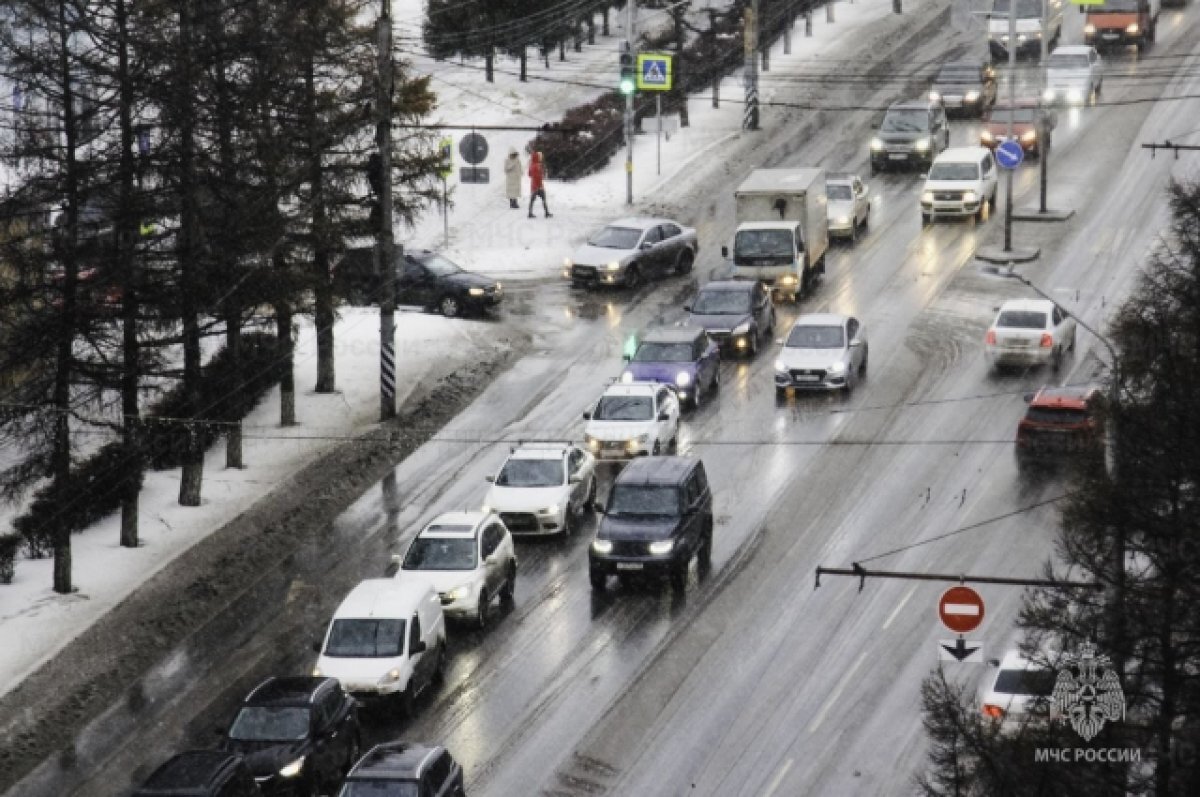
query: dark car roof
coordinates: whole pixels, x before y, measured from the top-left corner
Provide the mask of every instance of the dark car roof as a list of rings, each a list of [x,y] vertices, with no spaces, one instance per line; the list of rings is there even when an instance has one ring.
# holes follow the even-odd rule
[[[700,288],[701,291],[717,291],[740,292],[747,293],[752,291],[757,283],[753,280],[720,280],[708,282]]]
[[[135,795],[178,795],[182,797],[203,792],[219,782],[219,778],[230,768],[236,766],[241,759],[238,755],[229,752],[209,750],[193,750],[180,753],[168,760],[152,773]]]
[[[377,745],[370,750],[353,768],[349,776],[356,779],[379,779],[383,780],[418,779],[425,768],[442,748],[407,742],[391,742]]]
[[[638,458],[627,464],[617,477],[614,484],[664,485],[677,485],[683,482],[700,461],[694,458],[678,456],[656,456]]]
[[[1051,408],[1086,409],[1088,400],[1097,392],[1095,387],[1085,386],[1081,387],[1046,387],[1039,390],[1030,402],[1030,406]]]
[[[685,326],[683,327],[658,327],[648,330],[642,335],[641,342],[672,343],[684,343],[693,341],[699,335],[706,334],[702,328]]]
[[[286,705],[297,706],[312,704],[319,693],[336,684],[336,679],[323,677],[301,676],[271,677],[251,691],[243,701],[248,704],[259,705]]]

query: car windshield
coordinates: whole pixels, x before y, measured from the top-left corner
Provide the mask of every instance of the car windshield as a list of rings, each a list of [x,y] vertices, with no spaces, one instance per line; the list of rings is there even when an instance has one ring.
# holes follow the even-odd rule
[[[1042,330],[1046,328],[1047,314],[1041,311],[1019,310],[1007,310],[1000,313],[995,325],[999,327]]]
[[[1030,406],[1027,411],[1025,418],[1029,421],[1039,423],[1059,425],[1077,425],[1085,423],[1089,418],[1089,413],[1082,409],[1043,407]]]
[[[449,276],[463,271],[460,267],[451,261],[439,255],[434,254],[422,259],[421,262],[430,272],[436,276]]]
[[[334,619],[324,653],[328,657],[395,657],[401,655],[406,623],[400,619]]]
[[[593,419],[609,421],[647,421],[653,419],[653,404],[651,396],[603,396],[599,402],[593,415]]]
[[[1051,55],[1048,61],[1047,68],[1051,70],[1085,70],[1089,68],[1089,60],[1087,54],[1079,53],[1056,53]]]
[[[1042,0],[1016,0],[1016,9],[1017,17],[1021,19],[1040,19],[1042,15]],[[992,17],[1008,17],[1011,9],[1010,0],[994,0]]]
[[[642,234],[642,229],[610,226],[604,228],[588,241],[589,245],[597,247],[630,250],[635,248]]]
[[[1008,123],[1010,120],[1016,123],[1030,123],[1034,121],[1034,116],[1035,112],[1033,108],[1022,107],[1013,109],[997,107],[993,109],[990,116],[990,121],[996,123]]]
[[[676,516],[680,514],[680,505],[678,489],[670,486],[655,486],[618,484],[613,487],[606,512],[610,515],[635,515]]]
[[[420,797],[417,783],[410,781],[386,780],[372,780],[361,781],[351,780],[344,783],[337,797]]]
[[[844,329],[839,326],[818,326],[805,325],[793,327],[785,345],[792,348],[817,349],[839,349],[844,348]]]
[[[1011,669],[1001,670],[998,674],[993,691],[1005,694],[1041,696],[1049,696],[1053,691],[1056,678],[1056,672],[1052,670],[1032,667],[1028,669]]]
[[[411,544],[405,556],[402,566],[403,570],[429,570],[446,571],[473,570],[476,565],[476,546],[474,537],[447,538],[419,536]]]
[[[691,362],[693,346],[691,342],[676,343],[654,342],[643,342],[638,348],[632,359],[635,362]]]
[[[853,195],[851,187],[847,184],[827,184],[827,196],[829,200],[851,200]]]
[[[507,461],[495,481],[497,486],[518,487],[546,487],[562,485],[564,481],[564,469],[562,459],[522,459],[514,458]]]
[[[908,109],[906,110],[892,110],[888,111],[881,126],[881,130],[889,132],[922,132],[928,130],[929,114],[925,109]]]
[[[254,741],[291,741],[307,738],[310,726],[310,708],[299,706],[252,706],[242,708],[231,726],[228,734],[230,739]]]
[[[947,65],[942,68],[937,76],[936,83],[963,84],[977,84],[981,82],[980,77],[979,70],[970,66],[956,65]]]
[[[720,290],[700,291],[693,304],[691,312],[698,314],[745,314],[751,310],[751,297],[749,293],[744,291]]]
[[[979,176],[979,165],[975,163],[935,162],[928,175],[929,180],[959,181],[966,180],[976,180]]]
[[[746,257],[783,257],[789,259],[793,257],[792,244],[792,234],[787,230],[744,230],[736,233],[734,247],[736,255]]]

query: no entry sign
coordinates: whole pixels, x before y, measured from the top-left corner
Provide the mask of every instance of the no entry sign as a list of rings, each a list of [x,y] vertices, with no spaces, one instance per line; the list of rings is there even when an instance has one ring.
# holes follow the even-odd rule
[[[956,633],[964,634],[975,630],[982,623],[985,614],[984,603],[980,595],[971,588],[964,586],[957,586],[947,589],[941,596],[938,606],[939,617],[946,628]]]

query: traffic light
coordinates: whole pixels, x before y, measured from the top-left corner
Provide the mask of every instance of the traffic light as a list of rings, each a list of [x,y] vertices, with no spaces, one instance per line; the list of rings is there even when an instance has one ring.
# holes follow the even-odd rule
[[[621,42],[619,55],[620,71],[619,90],[622,95],[628,96],[636,93],[637,81],[636,55],[629,42]]]

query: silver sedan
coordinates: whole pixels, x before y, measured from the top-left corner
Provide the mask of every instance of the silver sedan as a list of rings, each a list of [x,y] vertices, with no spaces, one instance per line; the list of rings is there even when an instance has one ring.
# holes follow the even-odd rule
[[[668,219],[647,217],[630,217],[614,221],[596,233],[565,262],[563,274],[576,287],[593,287],[599,285],[621,285],[635,289],[644,279],[691,272],[698,250],[696,230]]]

